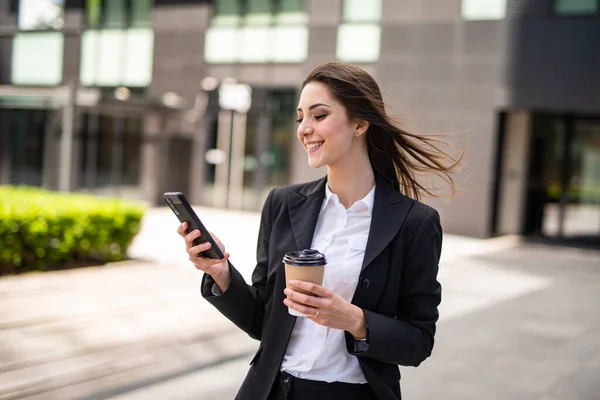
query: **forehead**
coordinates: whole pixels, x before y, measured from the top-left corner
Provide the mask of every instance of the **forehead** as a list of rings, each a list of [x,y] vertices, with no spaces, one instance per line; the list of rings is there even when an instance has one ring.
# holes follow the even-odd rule
[[[330,93],[328,88],[323,84],[316,82],[311,82],[305,86],[302,90],[299,101],[298,107],[302,109],[306,109],[312,105],[312,104],[320,102],[325,103],[331,106],[339,104],[333,97]]]

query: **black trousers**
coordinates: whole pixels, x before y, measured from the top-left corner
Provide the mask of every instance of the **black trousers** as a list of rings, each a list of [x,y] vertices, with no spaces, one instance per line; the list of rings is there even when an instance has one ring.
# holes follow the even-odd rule
[[[353,384],[337,382],[330,383],[296,378],[285,372],[280,372],[277,377],[270,394],[268,400],[338,400],[377,400],[368,384]]]

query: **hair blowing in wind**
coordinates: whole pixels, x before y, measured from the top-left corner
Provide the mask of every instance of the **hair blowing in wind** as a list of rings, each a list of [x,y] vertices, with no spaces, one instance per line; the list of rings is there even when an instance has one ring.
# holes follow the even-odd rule
[[[312,82],[317,82],[325,85],[333,96],[343,105],[350,119],[365,120],[370,123],[367,133],[367,142],[370,161],[374,171],[390,181],[397,190],[410,197],[419,200],[424,196],[433,197],[440,197],[433,188],[428,188],[417,180],[418,175],[437,175],[447,183],[454,195],[455,189],[452,174],[456,171],[462,159],[464,151],[455,158],[441,150],[438,146],[449,144],[434,137],[407,132],[386,113],[385,106],[379,86],[372,76],[362,69],[351,64],[332,62],[317,67],[311,71],[302,84],[302,88]]]

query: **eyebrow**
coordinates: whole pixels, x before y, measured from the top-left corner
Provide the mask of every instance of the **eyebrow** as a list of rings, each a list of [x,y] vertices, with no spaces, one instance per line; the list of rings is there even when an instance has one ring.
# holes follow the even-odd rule
[[[316,103],[312,105],[308,108],[309,111],[319,106],[325,106],[331,108],[330,106],[324,103]],[[301,108],[297,108],[297,111],[302,112],[302,110]]]

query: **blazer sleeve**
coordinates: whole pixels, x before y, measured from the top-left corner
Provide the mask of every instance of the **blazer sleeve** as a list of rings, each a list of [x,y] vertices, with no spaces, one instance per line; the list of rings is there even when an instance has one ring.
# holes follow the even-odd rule
[[[442,233],[439,215],[434,209],[429,208],[413,240],[403,266],[396,316],[390,317],[367,310],[364,310],[369,333],[368,338],[368,346],[361,351],[356,351],[353,336],[346,332],[346,342],[349,353],[362,357],[367,357],[383,362],[405,366],[417,366],[431,354],[433,348],[436,325],[439,316],[437,308],[441,301],[441,284],[437,281],[438,265],[441,253]]]
[[[269,239],[272,227],[271,214],[271,206],[274,189],[268,195],[262,210],[257,249],[257,264],[252,275],[252,285],[248,285],[238,270],[230,262],[229,266],[232,276],[231,284],[223,294],[214,295],[212,291],[214,280],[210,275],[204,274],[201,286],[201,294],[225,316],[254,339],[261,340],[262,327],[265,310],[268,262]]]

